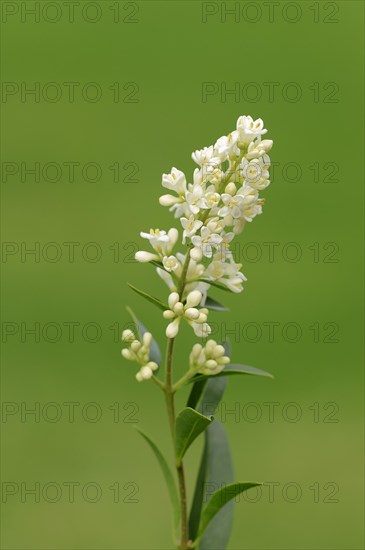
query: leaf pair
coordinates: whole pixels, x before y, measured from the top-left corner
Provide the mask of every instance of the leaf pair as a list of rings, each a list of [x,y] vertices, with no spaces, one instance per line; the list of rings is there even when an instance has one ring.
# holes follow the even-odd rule
[[[216,420],[205,430],[205,443],[196,484],[194,496],[189,519],[189,535],[194,541],[194,548],[198,545],[201,550],[224,550],[228,542],[233,522],[233,499],[242,492],[260,484],[255,482],[233,483],[233,468],[228,439],[224,428],[220,421]],[[199,405],[199,411],[206,412],[213,414],[218,406],[226,387],[227,382],[226,378],[219,378],[215,377],[208,380],[198,380],[194,385],[191,391],[188,402],[193,406]],[[204,508],[203,504],[209,495],[212,495]]]
[[[214,375],[214,379],[227,376],[236,375],[253,375],[266,377],[273,378],[273,375],[263,370],[252,367],[247,365],[235,364],[229,364],[218,374]],[[189,380],[188,383],[195,383],[206,380],[208,377],[202,374],[198,374]]]
[[[191,408],[187,407],[179,413],[176,419],[176,443],[175,447],[176,455],[176,464],[179,466],[183,457],[190,446],[200,433],[205,430],[208,425],[212,422],[212,418],[207,417]],[[139,428],[135,428],[142,436],[146,441],[154,453],[159,463],[166,483],[173,511],[174,525],[174,535],[176,541],[178,538],[178,533],[180,522],[180,505],[174,477],[163,455],[155,443]]]
[[[178,415],[176,419],[176,433],[175,440],[176,462],[177,466],[179,466],[186,452],[194,441],[208,426],[213,421],[213,417],[208,417],[202,414],[190,407],[185,407]]]
[[[161,310],[166,310],[170,308],[162,302],[162,301],[155,297],[129,283],[128,282],[128,286],[136,293],[154,305]],[[216,300],[208,296],[207,295],[205,302],[204,307],[211,310],[222,311],[227,311],[226,307]],[[153,261],[149,263],[158,264],[157,262]],[[221,289],[221,285],[213,285],[216,286]],[[222,286],[223,290],[228,290],[228,289]]]

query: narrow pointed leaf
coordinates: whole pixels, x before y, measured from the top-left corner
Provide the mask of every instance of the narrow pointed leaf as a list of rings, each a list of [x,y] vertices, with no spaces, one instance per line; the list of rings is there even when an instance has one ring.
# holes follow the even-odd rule
[[[153,337],[150,347],[150,360],[156,362],[160,367],[162,359],[162,358],[160,350],[158,345],[155,339]],[[143,324],[142,322],[138,321],[138,325],[139,331],[143,337],[144,332],[150,332]]]
[[[215,378],[236,375],[252,375],[266,377],[270,378],[274,378],[273,375],[265,371],[250,366],[235,364],[229,364],[219,373],[213,376]],[[197,383],[207,377],[204,375],[198,375],[192,379],[188,380],[188,384],[193,381]]]
[[[135,292],[146,299],[148,301],[156,306],[160,309],[164,311],[164,310],[169,309],[168,306],[165,305],[158,299],[139,289],[128,283],[128,286]]]
[[[228,381],[224,378],[217,378],[211,376],[207,382],[205,387],[204,392],[198,407],[197,408],[198,411],[205,416],[214,415],[219,404],[223,396]]]
[[[228,308],[226,307],[222,304],[209,296],[208,295],[205,301],[204,307],[210,310],[223,311],[228,311]]]
[[[228,438],[224,427],[220,421],[216,420],[206,431],[206,446],[208,458],[205,485],[204,500],[215,490],[225,485],[233,483],[234,479],[233,465]],[[211,520],[204,532],[198,547],[203,550],[224,550],[228,543],[232,529],[233,523],[234,502],[230,501],[222,508],[217,513]]]
[[[258,482],[239,482],[231,484],[222,487],[215,492],[208,502],[202,513],[201,518],[197,540],[193,541],[195,545],[199,541],[210,522],[217,513],[230,501],[240,494],[255,486],[262,485]]]
[[[161,452],[158,448],[156,444],[142,431],[138,428],[135,428],[140,434],[147,442],[150,447],[153,451],[160,465],[168,490],[169,495],[173,510],[174,522],[174,530],[175,538],[177,538],[178,531],[180,522],[180,508],[178,495],[174,478],[168,465],[164,457]]]
[[[163,264],[162,262],[154,260],[149,261],[151,262],[147,262],[157,267],[164,269]]]
[[[225,356],[226,354],[229,358],[231,356],[232,352],[232,348],[229,340],[225,340],[222,344],[225,350]]]
[[[215,425],[216,421],[206,429],[208,430],[205,433],[205,442],[202,455],[198,473],[195,486],[194,494],[189,517],[189,535],[191,539],[196,538],[198,531],[206,486],[208,459],[207,432]]]
[[[205,379],[202,379],[198,380],[195,384],[195,376],[192,380],[193,384],[191,391],[189,395],[188,400],[186,406],[191,408],[196,409],[197,403],[198,403],[209,377],[205,377]]]
[[[214,287],[227,292],[232,292],[229,288],[214,281],[205,279],[199,279],[199,281],[206,283]]]
[[[187,450],[193,442],[207,427],[211,423],[213,419],[205,416],[190,407],[185,407],[179,414],[176,419],[176,458],[177,464],[180,464],[183,457]]]
[[[233,470],[228,441],[222,424],[216,419],[205,431],[205,443],[198,474],[189,519],[189,529],[190,537],[194,538],[197,536],[203,502],[206,497],[206,489],[212,487],[216,489],[223,483],[231,483],[233,480]],[[202,381],[194,384],[193,388],[198,387],[200,383],[206,384],[199,406],[199,411],[204,414],[206,410],[214,414],[214,413],[223,395],[227,382],[225,378],[216,379],[211,377],[207,382]],[[218,548],[223,549],[227,530],[229,536],[232,520],[232,512],[228,506],[221,513],[227,514],[227,518],[220,517],[220,512],[215,519],[219,521],[218,532],[212,535],[214,541],[218,541]],[[208,536],[202,548],[210,550]],[[215,520],[213,520],[209,527],[214,526]]]
[[[274,378],[272,374],[266,371],[249,366],[245,365],[237,364],[228,364],[222,372],[222,375],[225,376],[235,374],[243,374],[261,376],[272,378]]]
[[[142,339],[144,332],[150,332],[136,316],[132,309],[129,307],[126,308],[130,316],[131,316],[140,339]],[[158,345],[155,339],[153,337],[150,349],[150,360],[155,361],[160,367],[162,360],[161,352]]]

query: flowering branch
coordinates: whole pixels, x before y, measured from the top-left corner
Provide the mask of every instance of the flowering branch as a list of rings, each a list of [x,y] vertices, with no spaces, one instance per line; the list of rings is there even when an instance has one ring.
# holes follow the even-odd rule
[[[193,183],[187,183],[185,174],[174,167],[169,174],[163,174],[162,185],[171,192],[160,197],[160,205],[169,207],[182,226],[182,242],[186,251],[173,253],[180,234],[174,226],[168,232],[157,229],[140,235],[149,241],[154,252],[138,251],[135,256],[137,261],[154,265],[159,276],[169,288],[167,304],[141,290],[129,285],[133,290],[163,311],[163,317],[169,322],[166,328],[167,345],[164,382],[158,378],[161,356],[158,346],[151,334],[131,311],[136,331],[125,330],[121,338],[129,346],[121,351],[126,359],[137,362],[140,367],[136,375],[138,381],[152,379],[164,392],[174,450],[178,491],[172,474],[167,463],[155,444],[141,431],[157,457],[167,484],[174,513],[176,543],[181,550],[196,548],[207,550],[217,547],[224,548],[228,540],[230,528],[230,515],[216,516],[217,512],[238,494],[258,484],[257,482],[232,483],[230,453],[223,427],[211,417],[204,414],[208,404],[215,410],[222,396],[227,375],[241,375],[271,376],[267,372],[243,365],[230,365],[228,346],[208,338],[212,331],[208,323],[209,309],[225,310],[223,306],[207,295],[210,288],[215,287],[235,293],[242,293],[245,277],[241,271],[242,265],[235,262],[230,246],[235,236],[241,233],[245,225],[261,213],[264,201],[258,194],[269,185],[270,159],[268,153],[272,146],[272,141],[261,138],[267,132],[261,119],[254,120],[249,116],[240,116],[233,132],[218,139],[215,145],[194,152],[191,156],[198,166],[193,173]],[[197,337],[203,338],[205,345],[195,342],[189,357],[189,367],[177,382],[173,382],[173,359],[174,345],[182,320],[189,324]],[[204,431],[205,447],[190,515],[188,511],[183,456],[193,442]],[[174,394],[192,382],[192,388],[185,408],[176,417]],[[207,491],[203,485],[209,478],[222,485],[203,508],[203,495]],[[213,546],[210,538],[215,522],[219,522],[219,542],[215,534]],[[217,458],[224,449],[226,466],[224,470]]]

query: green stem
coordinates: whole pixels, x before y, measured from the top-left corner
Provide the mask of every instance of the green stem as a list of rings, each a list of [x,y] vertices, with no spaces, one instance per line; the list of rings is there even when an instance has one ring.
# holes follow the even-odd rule
[[[199,368],[195,369],[191,368],[173,385],[173,388],[175,392],[179,390],[187,381],[195,375],[198,369]]]
[[[172,362],[174,345],[175,339],[169,339],[168,343],[166,365],[165,392],[166,404],[174,448],[175,452],[175,422],[176,420],[174,398],[175,392],[172,381]],[[177,466],[176,466],[178,479],[180,500],[181,520],[181,538],[179,548],[182,550],[188,549],[188,542],[189,538],[188,533],[188,526],[187,503],[185,477],[183,464],[182,462]]]
[[[175,452],[175,424],[176,420],[174,399],[175,391],[173,384],[172,374],[173,356],[175,338],[168,339],[166,358],[166,368],[164,389],[167,409],[173,443]],[[187,550],[189,546],[187,501],[185,477],[183,464],[182,462],[176,467],[177,471],[180,498],[181,520],[181,538],[179,546],[180,550]],[[178,289],[179,296],[181,300],[185,286],[186,277],[190,261],[190,255],[188,249],[182,272]]]

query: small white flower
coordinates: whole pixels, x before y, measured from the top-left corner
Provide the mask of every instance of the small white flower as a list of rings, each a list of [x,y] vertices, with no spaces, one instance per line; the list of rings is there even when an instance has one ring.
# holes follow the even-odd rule
[[[253,159],[249,161],[245,158],[242,161],[240,168],[242,175],[244,179],[244,183],[254,189],[258,190],[262,190],[266,188],[270,183],[268,170],[270,165],[270,159],[268,155],[264,155],[258,159]]]
[[[209,258],[213,256],[213,250],[217,248],[217,247],[222,241],[222,237],[217,233],[213,233],[207,226],[203,226],[201,229],[200,235],[196,235],[191,238],[194,248],[198,248],[201,249],[203,255]]]
[[[215,150],[222,160],[225,160],[227,157],[232,158],[237,156],[241,153],[237,145],[239,135],[238,131],[233,131],[227,136],[223,136],[218,139],[214,147]]]
[[[213,262],[209,264],[204,274],[205,278],[213,280],[227,287],[233,292],[237,293],[243,290],[242,283],[247,280],[243,274],[239,271],[242,266],[241,264],[236,264],[233,260],[228,263],[223,260],[227,259],[223,257],[219,253],[214,256]]]
[[[180,219],[183,229],[184,229],[183,234],[183,244],[185,244],[186,238],[187,237],[191,237],[200,229],[203,224],[203,222],[199,220],[196,220],[193,214],[187,218],[183,217]]]
[[[218,205],[218,204],[220,200],[220,194],[215,191],[215,187],[210,185],[204,193],[199,203],[199,206],[204,209],[211,209]]]
[[[237,121],[237,130],[239,134],[239,146],[242,147],[252,142],[257,137],[267,133],[267,129],[264,129],[264,124],[261,118],[254,121],[251,116],[240,116]]]
[[[250,143],[248,149],[248,150],[245,156],[248,160],[250,160],[254,158],[258,158],[263,155],[269,152],[272,147],[274,141],[270,140],[264,140],[260,141],[258,138],[258,140]]]
[[[239,218],[241,214],[241,205],[244,200],[244,196],[238,193],[233,196],[227,193],[222,193],[222,199],[224,206],[218,211],[218,215],[222,217],[231,216],[234,218]]]
[[[169,255],[174,247],[177,241],[178,237],[178,232],[176,228],[171,228],[167,233],[163,230],[155,229],[151,229],[149,233],[143,232],[140,233],[141,236],[149,241],[151,245],[158,254],[157,258],[154,257],[150,259],[159,259]],[[148,253],[140,254],[137,251],[135,258],[139,261],[148,261],[146,254]]]
[[[181,171],[173,167],[170,174],[163,174],[162,181],[162,186],[168,189],[173,191],[179,195],[184,195],[186,191],[186,179],[185,174]]]
[[[215,156],[214,147],[210,146],[211,147],[205,147],[201,150],[197,150],[192,153],[192,158],[196,164],[202,167],[205,165],[218,166],[221,162],[220,158]]]
[[[176,272],[180,269],[181,271],[181,267],[180,264],[175,256],[165,256],[162,261],[164,267],[166,271],[170,272],[172,271]]]
[[[199,205],[204,193],[203,187],[199,184],[189,184],[189,190],[186,194],[186,202],[191,213],[195,214],[195,215],[199,213],[200,209]]]

